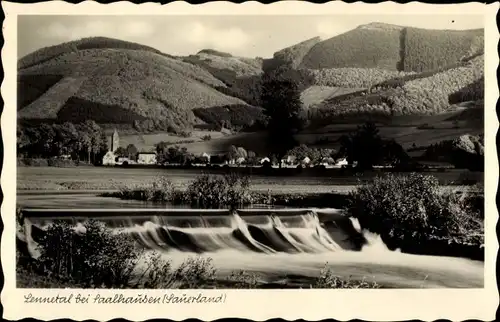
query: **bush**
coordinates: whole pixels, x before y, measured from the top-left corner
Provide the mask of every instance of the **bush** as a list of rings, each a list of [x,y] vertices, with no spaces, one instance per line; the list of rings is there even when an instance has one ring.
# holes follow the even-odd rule
[[[361,186],[350,194],[350,202],[348,209],[349,214],[358,219],[362,227],[380,235],[386,241],[410,241],[415,244],[434,238],[442,238],[457,239],[467,241],[482,242],[484,230],[480,212],[472,204],[472,200],[468,194],[446,193],[441,192],[438,179],[432,176],[413,173],[409,175],[397,176],[390,174],[383,177],[377,177],[370,182]]]
[[[214,281],[216,271],[212,263],[212,258],[191,257],[186,260],[177,268],[173,269],[170,261],[163,260],[161,254],[153,252],[146,255],[144,269],[139,274],[136,283],[132,286],[135,288],[162,289],[177,289],[186,288],[190,289],[203,288]]]
[[[210,175],[203,175],[199,177],[189,185],[184,198],[194,207],[207,208],[221,208],[228,207],[232,209],[251,203],[250,184],[249,178],[245,176],[242,176],[233,173],[222,176]]]
[[[133,238],[123,233],[114,233],[101,222],[90,220],[82,224],[79,231],[66,222],[58,221],[51,224],[39,240],[41,255],[38,262],[49,277],[54,277],[62,281],[66,281],[86,287],[94,288],[103,287],[123,287],[128,285],[139,256]]]
[[[212,139],[211,135],[206,135],[202,137],[202,140],[205,141],[210,141]]]
[[[18,158],[17,161],[17,165],[20,166],[29,166],[40,167],[44,167],[48,166],[48,161],[47,159],[35,158]]]
[[[232,283],[232,287],[237,288],[252,289],[257,287],[258,283],[258,276],[254,274],[248,273],[242,270],[240,271],[232,272],[227,278],[228,281]]]
[[[118,197],[124,199],[130,199],[147,201],[170,202],[174,202],[178,198],[178,194],[172,182],[165,176],[156,176],[151,183],[145,185],[137,186],[125,186],[119,189]],[[111,194],[114,196],[116,194]]]
[[[320,275],[316,280],[313,286],[315,288],[351,289],[356,288],[364,288],[377,289],[381,286],[375,282],[367,282],[365,278],[359,280],[343,279],[333,274],[330,268],[326,264],[322,270],[321,269]]]

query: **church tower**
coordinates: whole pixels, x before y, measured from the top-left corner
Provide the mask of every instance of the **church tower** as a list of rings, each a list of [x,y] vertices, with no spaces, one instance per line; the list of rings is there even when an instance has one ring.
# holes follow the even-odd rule
[[[117,130],[115,129],[111,137],[110,148],[109,150],[112,152],[114,152],[118,149],[119,145],[119,136]]]

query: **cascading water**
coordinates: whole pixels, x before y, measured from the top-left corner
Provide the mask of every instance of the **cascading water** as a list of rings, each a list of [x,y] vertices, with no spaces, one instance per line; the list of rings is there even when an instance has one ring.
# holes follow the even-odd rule
[[[270,281],[297,276],[316,277],[327,262],[336,275],[351,278],[374,278],[377,282],[389,287],[483,287],[483,263],[461,258],[411,255],[389,250],[380,237],[362,229],[357,220],[343,215],[338,212],[293,210],[279,211],[247,210],[223,215],[201,211],[181,216],[170,215],[130,216],[111,216],[98,218],[117,233],[126,233],[132,235],[146,249],[159,252],[175,266],[194,255],[211,257],[219,273],[226,274],[236,270],[242,270],[259,273]],[[25,221],[28,245],[34,257],[36,253],[36,238],[31,236],[30,228],[42,230],[50,224],[51,218],[34,218]],[[86,233],[81,223],[93,215],[79,217],[62,217],[75,225],[75,230],[81,233]]]

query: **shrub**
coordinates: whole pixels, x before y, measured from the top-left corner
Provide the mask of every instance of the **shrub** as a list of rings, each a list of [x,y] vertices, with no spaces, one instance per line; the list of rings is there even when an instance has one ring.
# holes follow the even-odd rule
[[[41,254],[39,262],[49,277],[55,277],[63,281],[68,281],[86,287],[124,287],[129,283],[135,266],[139,257],[134,241],[131,237],[123,233],[114,233],[101,222],[90,220],[82,224],[80,232],[65,222],[59,220],[51,224],[39,240]]]
[[[232,173],[222,176],[211,175],[207,174],[200,176],[189,185],[185,195],[186,200],[193,206],[203,208],[218,208],[229,207],[232,209],[242,206],[251,202],[250,186],[250,182],[248,177]]]
[[[467,194],[447,193],[441,192],[438,179],[432,176],[413,173],[409,175],[398,176],[390,174],[383,177],[377,177],[370,182],[361,186],[350,194],[350,203],[347,209],[351,215],[359,220],[361,226],[375,233],[380,234],[382,238],[392,241],[411,241],[415,244],[433,237],[470,240],[480,240],[483,233],[483,224],[480,218],[480,212],[472,206],[471,199]]]
[[[132,187],[128,186],[121,187],[117,197],[124,199],[130,199],[147,201],[170,202],[174,202],[178,198],[178,194],[172,182],[165,176],[156,176],[152,182],[145,185],[133,186]],[[114,196],[116,195],[112,194]]]
[[[206,135],[202,137],[202,140],[205,141],[210,141],[212,139],[211,135]]]
[[[166,289],[176,289],[187,288],[191,289],[200,288],[205,288],[210,283],[214,281],[216,271],[212,263],[212,258],[191,257],[186,260],[177,268],[173,269],[170,261],[163,260],[161,254],[153,252],[146,255],[144,269],[140,272],[133,287],[135,288]]]
[[[232,287],[237,288],[252,289],[257,287],[258,283],[258,276],[255,274],[248,273],[242,270],[234,272],[232,272],[226,279],[232,283]]]
[[[321,271],[319,276],[316,280],[313,286],[315,288],[328,288],[339,289],[366,288],[375,289],[380,288],[380,285],[375,282],[367,282],[365,278],[359,280],[343,279],[333,274],[333,273],[326,263],[324,267]]]

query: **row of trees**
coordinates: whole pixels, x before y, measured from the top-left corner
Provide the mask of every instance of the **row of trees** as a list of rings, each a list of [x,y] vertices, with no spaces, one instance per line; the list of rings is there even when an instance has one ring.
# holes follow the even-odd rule
[[[108,149],[106,136],[102,128],[93,121],[89,120],[82,123],[76,124],[71,123],[55,124],[48,124],[44,123],[38,126],[23,126],[21,125],[17,127],[17,145],[18,155],[31,158],[48,158],[64,156],[70,156],[70,158],[78,161],[83,160],[95,163],[99,162]]]
[[[218,164],[242,158],[244,159],[246,164],[256,164],[258,161],[256,153],[252,151],[248,151],[241,147],[231,146],[227,152],[217,155],[210,156],[210,159],[201,155],[196,155],[188,151],[186,147],[173,146],[167,142],[161,142],[156,145],[157,160],[158,164],[164,164],[168,163],[185,165],[192,164],[202,164],[211,163]],[[133,147],[129,145],[127,149],[123,149],[123,152],[126,156],[129,148],[133,153]]]

